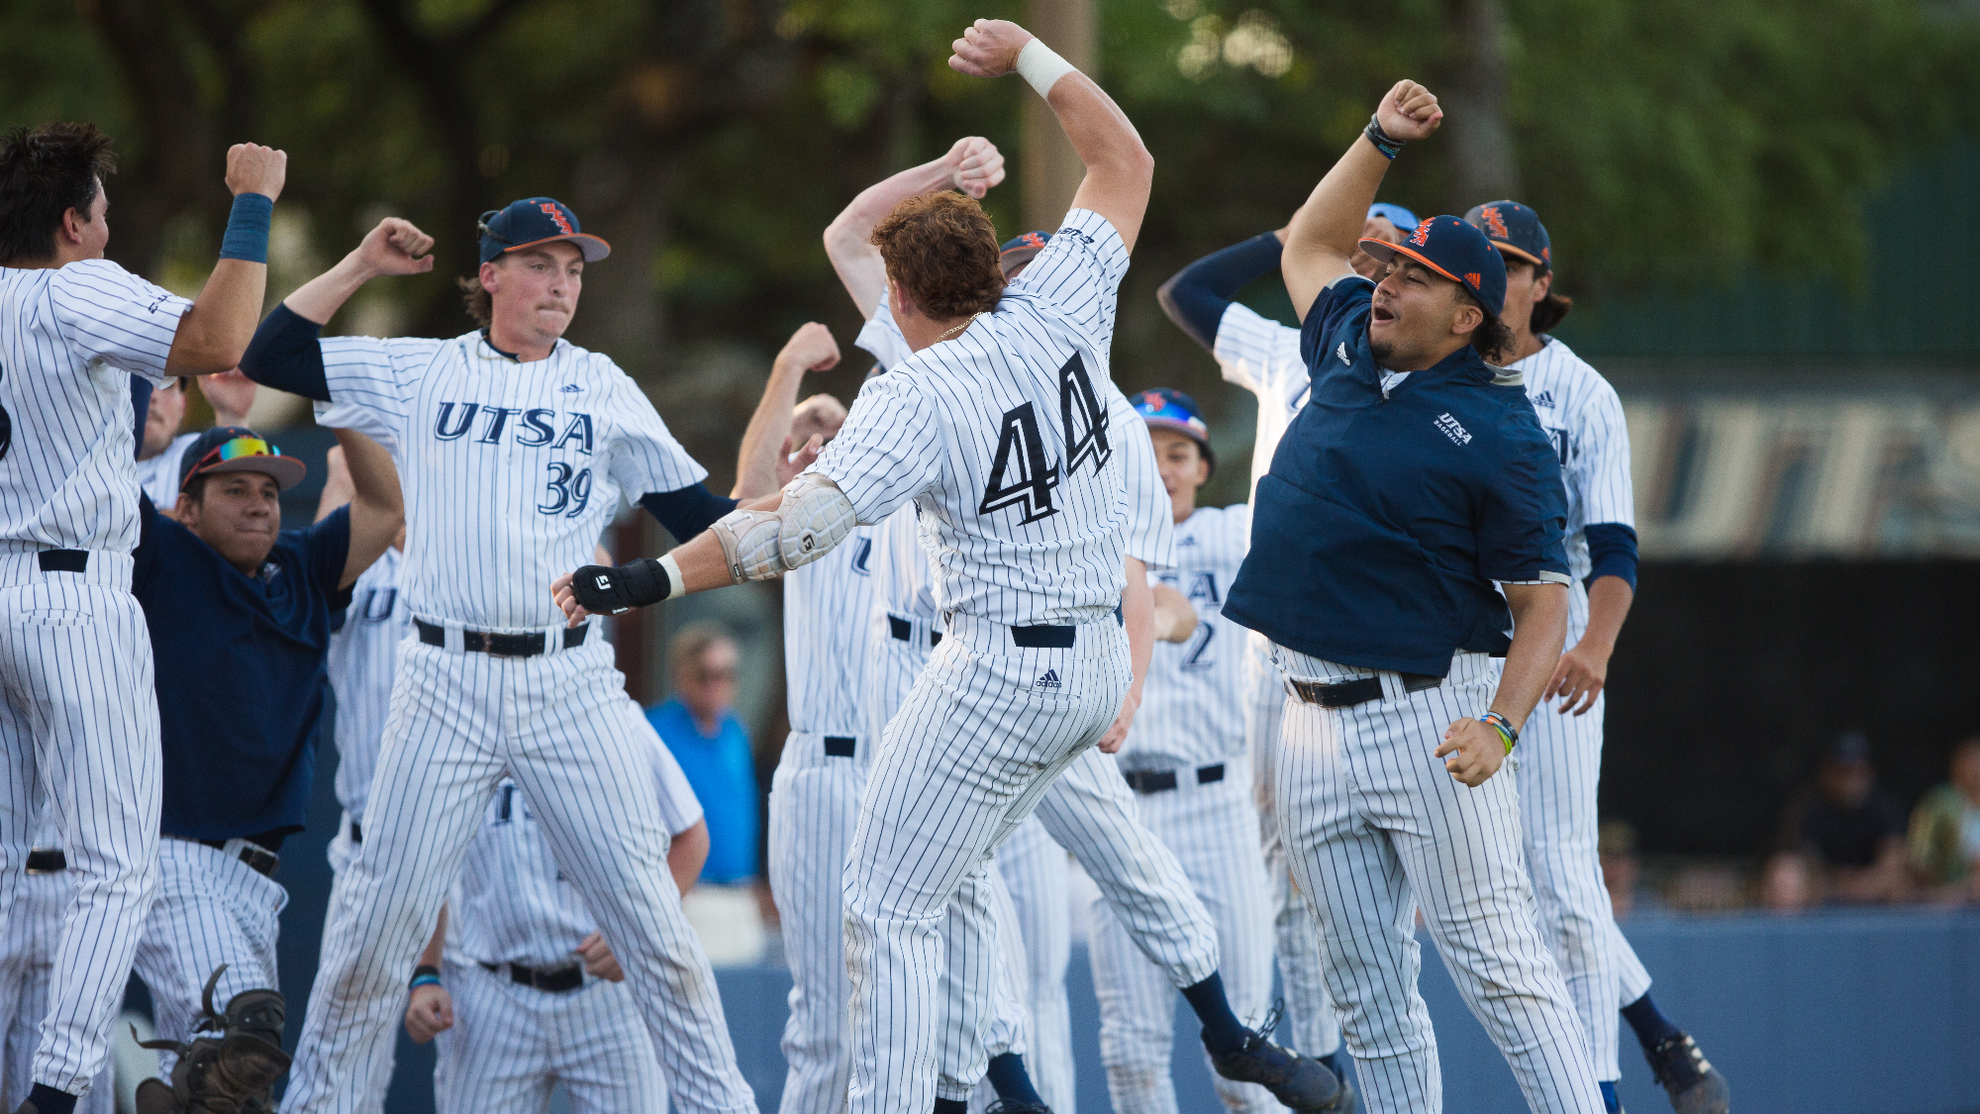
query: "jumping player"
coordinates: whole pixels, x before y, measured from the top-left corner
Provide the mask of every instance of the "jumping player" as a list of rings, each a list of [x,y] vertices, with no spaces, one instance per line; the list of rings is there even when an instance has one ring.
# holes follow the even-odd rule
[[[1196,261],[1163,284],[1157,296],[1168,318],[1216,357],[1224,379],[1253,393],[1259,402],[1251,460],[1251,495],[1268,470],[1282,433],[1308,397],[1311,383],[1299,350],[1299,330],[1282,325],[1235,301],[1236,293],[1254,280],[1279,274],[1284,230],[1252,238]],[[1255,791],[1268,870],[1274,886],[1276,958],[1287,998],[1295,1046],[1320,1057],[1339,1074],[1340,1029],[1334,1008],[1325,993],[1323,941],[1293,885],[1277,823],[1274,779],[1284,698],[1283,677],[1271,662],[1269,640],[1255,631],[1246,631],[1242,676],[1246,746],[1254,767]],[[1418,226],[1417,216],[1400,206],[1379,202],[1369,206],[1361,237],[1395,243]],[[1359,274],[1374,277],[1379,265],[1358,246],[1349,260]]]
[[[571,620],[750,579],[772,578],[830,552],[860,520],[871,524],[914,499],[925,517],[946,637],[888,731],[864,797],[846,875],[848,964],[853,976],[851,1023],[857,1044],[850,1109],[961,1111],[965,1094],[937,1094],[935,976],[945,968],[940,923],[952,897],[985,884],[992,854],[1068,763],[1130,721],[1131,649],[1122,627],[1127,499],[1104,396],[1116,290],[1147,201],[1152,162],[1131,126],[1099,88],[1014,24],[983,20],[964,33],[950,65],[976,77],[1021,71],[1056,111],[1088,170],[1066,222],[1019,282],[1004,290],[993,229],[975,203],[944,193],[904,201],[872,234],[886,263],[891,313],[916,355],[869,384],[815,470],[720,522],[712,534],[658,560],[566,574],[552,585]],[[1226,1071],[1246,1069],[1292,1091],[1327,1073],[1248,1032],[1226,1006],[1205,1030]],[[1147,596],[1127,595],[1135,641],[1148,637]],[[1214,975],[1189,990],[1222,993]]]
[[[1426,1007],[1415,985],[1414,911],[1418,906],[1463,998],[1506,1057],[1533,1111],[1597,1114],[1603,1109],[1584,1034],[1536,925],[1520,845],[1516,787],[1499,773],[1525,718],[1553,675],[1566,623],[1565,509],[1558,464],[1518,383],[1486,361],[1504,348],[1504,263],[1482,233],[1454,216],[1427,219],[1399,245],[1363,238],[1358,245],[1388,266],[1379,285],[1354,272],[1348,259],[1390,160],[1406,142],[1432,135],[1443,115],[1429,90],[1404,80],[1385,94],[1368,125],[1289,224],[1281,274],[1303,323],[1302,344],[1314,397],[1293,419],[1257,491],[1251,547],[1223,614],[1270,637],[1289,688],[1277,778],[1278,816],[1295,877],[1328,940],[1327,975],[1370,1112],[1438,1112],[1444,1092]]]
[[[586,562],[623,496],[639,500],[678,537],[691,537],[734,504],[705,490],[704,471],[681,449],[640,389],[609,360],[560,339],[577,306],[584,268],[610,251],[556,200],[531,197],[486,215],[480,226],[480,271],[465,293],[484,328],[450,340],[317,338],[318,328],[369,278],[429,270],[431,239],[403,220],[386,219],[343,262],[296,291],[264,321],[242,370],[262,384],[365,409],[390,429],[400,450],[409,529],[402,592],[418,637],[404,645],[357,858],[347,869],[349,916],[332,917],[287,1100],[289,1111],[353,1110],[384,1030],[396,1021],[406,980],[498,782],[507,775],[529,796],[553,852],[617,954],[666,1073],[672,1102],[692,1114],[751,1111],[755,1102],[737,1067],[713,976],[664,864],[670,835],[654,794],[630,792],[622,774],[658,742],[613,665],[613,650],[588,626],[565,627],[542,587],[558,570]]]
[[[1620,1111],[1617,1002],[1636,1031],[1655,1076],[1680,1114],[1726,1114],[1730,1087],[1691,1039],[1660,1013],[1648,994],[1649,976],[1616,925],[1599,861],[1597,805],[1608,660],[1633,599],[1637,565],[1627,429],[1620,400],[1605,378],[1560,341],[1545,334],[1566,315],[1572,301],[1554,292],[1550,236],[1532,208],[1507,200],[1475,206],[1464,217],[1486,234],[1507,261],[1507,309],[1503,318],[1513,337],[1506,367],[1522,374],[1529,397],[1561,463],[1568,509],[1566,551],[1571,575],[1566,649],[1523,734],[1531,747],[1518,772],[1527,861],[1534,881],[1541,929],[1549,941],[1590,1038],[1595,1067],[1610,1114]]]
[[[0,805],[0,901],[9,900],[47,802],[74,886],[63,918],[31,1091],[19,1109],[28,1114],[68,1114],[104,1066],[110,1025],[118,1010],[141,928],[156,889],[161,764],[151,648],[141,608],[129,592],[139,521],[135,464],[133,374],[148,388],[167,377],[221,372],[238,363],[265,293],[267,236],[272,207],[284,184],[286,157],[265,147],[238,144],[228,151],[226,184],[236,197],[218,261],[195,302],[179,298],[103,259],[109,233],[104,179],[115,169],[109,137],[87,123],[12,128],[0,142],[0,671],[6,678],[0,728],[13,770]]]

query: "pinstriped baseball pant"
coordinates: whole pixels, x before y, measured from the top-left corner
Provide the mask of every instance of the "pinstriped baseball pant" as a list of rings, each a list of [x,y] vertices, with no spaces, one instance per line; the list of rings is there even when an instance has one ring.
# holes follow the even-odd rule
[[[851,1070],[851,1041],[846,1024],[849,988],[844,947],[844,869],[868,768],[852,759],[823,756],[820,735],[792,732],[773,778],[769,807],[768,869],[793,982],[782,1046],[788,1067],[780,1114],[839,1114],[845,1109]],[[978,896],[991,904],[985,913],[999,928],[994,952],[983,956],[961,939],[962,919],[955,911],[945,918],[945,946],[951,965],[943,980],[944,1032],[939,1044],[941,1086],[953,1092],[969,1088],[968,1066],[1009,1050],[1024,1054],[1027,1019],[1014,984],[1014,962],[1023,958],[1009,895],[994,877]],[[987,1019],[973,996],[994,992]],[[992,961],[988,971],[970,972],[967,964]]]
[[[50,1005],[49,990],[64,911],[69,902],[71,882],[66,872],[28,875],[16,868],[0,885],[0,1003],[0,1110],[13,1111],[26,1099],[32,1086],[32,1064],[39,1042],[39,1032]],[[76,1107],[78,1114],[115,1114],[115,1098],[108,1064]]]
[[[1065,980],[1071,952],[1068,852],[1049,836],[1037,812],[1033,812],[997,851],[993,873],[1008,890],[1014,910],[1020,964],[1015,971],[1031,1024],[1031,1054],[1028,1064],[1036,1088],[1055,1114],[1076,1114],[1075,1072],[1071,1054],[1071,1024]]]
[[[1505,769],[1475,789],[1454,781],[1434,753],[1448,724],[1488,708],[1499,671],[1485,655],[1460,653],[1441,686],[1408,694],[1396,674],[1382,672],[1383,699],[1329,710],[1288,696],[1277,780],[1279,819],[1293,873],[1329,941],[1327,977],[1370,1114],[1438,1114],[1443,1105],[1442,1079],[1427,1007],[1416,987],[1420,956],[1411,921],[1417,905],[1466,1005],[1504,1055],[1535,1114],[1601,1114],[1603,1107],[1581,1023],[1536,924],[1534,898],[1523,860],[1516,769]],[[1365,677],[1371,672],[1328,663],[1280,647],[1277,658],[1289,679],[1329,683]]]
[[[0,793],[0,873],[18,872],[45,800],[67,857],[72,899],[65,911],[49,989],[50,1009],[34,1061],[33,1081],[73,1094],[84,1092],[106,1064],[110,1027],[119,1009],[140,933],[156,891],[162,767],[151,641],[142,608],[129,590],[132,564],[128,555],[91,552],[85,573],[42,572],[33,553],[0,553],[0,690],[5,690],[0,734],[7,756]]]
[[[328,846],[326,853],[333,874],[324,938],[326,942],[334,935],[329,925],[340,917],[350,915],[350,908],[343,895],[349,884],[348,866],[357,856],[359,844],[351,839],[353,819],[347,811],[340,819],[339,830]],[[383,1103],[388,1093],[395,1064],[398,1027],[394,1026],[383,1031],[368,1063],[368,1081],[360,1091],[360,1099],[355,1114],[383,1114]]]
[[[953,897],[962,891],[964,916],[975,921],[982,905],[966,891],[985,884],[995,850],[1031,811],[1059,771],[1100,738],[1120,708],[1131,674],[1126,637],[1112,616],[1080,626],[1072,648],[1017,648],[1006,626],[956,614],[945,638],[891,723],[865,791],[846,871],[846,951],[852,989],[850,1024],[856,1049],[848,1109],[857,1113],[927,1114],[938,1094],[940,979],[947,966],[941,923]]]
[[[1271,660],[1271,643],[1255,632],[1248,633],[1244,663],[1246,740],[1254,766],[1255,792],[1267,870],[1273,888],[1275,956],[1287,1004],[1292,1046],[1307,1055],[1322,1056],[1336,1052],[1342,1044],[1337,1009],[1327,994],[1325,982],[1325,939],[1293,881],[1278,823],[1276,781],[1283,716],[1286,700],[1282,674]]]
[[[648,749],[659,744],[640,709],[627,696],[609,644],[594,638],[581,647],[529,658],[503,658],[431,646],[410,638],[400,647],[398,673],[364,824],[365,838],[339,901],[350,908],[331,918],[283,1110],[354,1111],[383,1029],[399,1024],[406,980],[501,777],[511,775],[533,807],[559,868],[573,881],[618,958],[661,1060],[674,1106],[692,1114],[738,1114],[755,1109],[753,1097],[739,1070],[710,964],[684,914],[665,859],[671,837],[648,779],[626,779],[626,770],[646,770]]]
[[[1272,962],[1272,895],[1258,843],[1248,761],[1241,755],[1227,760],[1225,780],[1199,785],[1193,776],[1181,776],[1175,789],[1136,796],[1138,818],[1177,858],[1215,926],[1220,968],[1234,1013],[1251,1025],[1261,1021],[1270,997]],[[1119,1114],[1174,1114],[1177,1108],[1170,1064],[1177,993],[1169,973],[1136,949],[1135,942],[1106,900],[1093,902],[1092,970],[1101,1011],[1101,1053],[1106,1066],[1113,1109]],[[1225,1080],[1211,1071],[1219,1095],[1230,1110],[1258,1114],[1279,1108],[1264,1087]]]

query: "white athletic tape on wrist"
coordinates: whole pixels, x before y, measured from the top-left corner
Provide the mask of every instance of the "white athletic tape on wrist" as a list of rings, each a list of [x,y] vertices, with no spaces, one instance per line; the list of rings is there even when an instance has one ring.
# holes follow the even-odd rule
[[[735,510],[709,527],[720,543],[732,582],[771,579],[814,561],[843,541],[855,524],[855,514],[849,501],[830,479],[818,473],[805,473],[792,481],[782,490],[782,500],[776,509],[756,511]]]
[[[1048,96],[1053,85],[1067,73],[1074,72],[1077,68],[1048,47],[1039,39],[1034,37],[1020,52],[1016,62],[1016,72],[1021,76],[1043,97]]]
[[[666,575],[668,582],[668,589],[667,598],[675,598],[685,594],[684,582],[681,571],[673,555],[669,553],[661,557],[657,563]]]

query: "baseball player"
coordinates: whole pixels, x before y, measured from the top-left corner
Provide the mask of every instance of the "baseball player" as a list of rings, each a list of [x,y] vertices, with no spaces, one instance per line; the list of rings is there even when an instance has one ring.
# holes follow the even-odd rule
[[[148,1112],[203,1108],[203,1102],[247,1101],[258,1089],[225,1089],[242,1072],[179,1063],[204,1008],[230,1017],[259,1010],[257,1029],[273,1029],[272,1071],[288,1064],[279,1046],[285,1011],[275,965],[278,918],[288,894],[274,879],[284,839],[304,827],[325,708],[325,680],[332,614],[348,605],[350,587],[401,533],[404,517],[397,478],[386,450],[353,431],[337,431],[351,477],[352,499],[308,529],[279,533],[281,491],[301,481],[305,467],[245,427],[219,427],[202,434],[183,454],[181,489],[174,517],[165,517],[145,497],[131,589],[146,612],[157,668],[164,776],[159,889],[135,957],[135,969],[151,991],[158,1039],[171,1046],[161,1065],[165,1079],[140,1083],[140,1107]],[[233,1064],[231,1047],[220,1052],[222,1065]]]
[[[41,1022],[49,1011],[49,993],[64,910],[69,901],[71,884],[52,822],[45,818],[37,830],[23,873],[7,890],[10,903],[5,909],[4,931],[0,931],[0,1109],[12,1110],[26,1097],[32,1085],[31,1073]],[[85,1114],[113,1114],[116,1106],[111,1067],[107,1062],[76,1108]],[[27,772],[19,764],[27,754],[8,751],[8,779],[19,779]]]
[[[0,901],[20,882],[44,800],[51,809],[73,887],[60,932],[31,1090],[19,1110],[42,1114],[69,1114],[105,1063],[108,1028],[119,1007],[137,939],[156,887],[160,763],[151,653],[142,611],[128,590],[139,527],[131,375],[150,387],[167,377],[224,371],[240,360],[264,294],[268,221],[284,179],[285,155],[266,148],[241,144],[229,149],[226,183],[236,197],[218,261],[195,302],[187,302],[107,261],[106,177],[115,168],[109,138],[91,124],[12,128],[0,142],[0,674],[6,678],[0,728],[14,770],[0,805]]]
[[[1566,553],[1570,572],[1567,647],[1523,733],[1531,749],[1518,771],[1523,828],[1542,932],[1549,941],[1588,1034],[1605,1103],[1610,1112],[1620,1111],[1617,1002],[1642,1026],[1643,1048],[1656,1078],[1681,1114],[1725,1114],[1730,1088],[1689,1037],[1661,1015],[1647,995],[1648,974],[1619,1000],[1622,966],[1643,969],[1615,923],[1597,852],[1599,783],[1607,662],[1633,598],[1637,567],[1627,428],[1619,397],[1603,377],[1563,343],[1545,334],[1564,317],[1572,302],[1553,292],[1550,236],[1532,208],[1507,200],[1474,206],[1464,218],[1485,233],[1507,261],[1507,325],[1513,337],[1507,368],[1518,373],[1562,467],[1567,505]]]
[[[1104,393],[1115,293],[1146,204],[1151,162],[1130,125],[1100,89],[1013,23],[980,20],[957,42],[952,67],[980,77],[1021,71],[1059,115],[1088,172],[1065,224],[1019,282],[1005,289],[991,224],[972,200],[938,193],[903,201],[872,233],[886,264],[891,313],[915,356],[867,384],[834,444],[779,496],[753,501],[668,557],[613,569],[590,567],[559,578],[553,586],[571,621],[683,593],[776,576],[830,553],[858,522],[873,523],[914,499],[923,515],[946,637],[894,719],[867,784],[846,872],[847,946],[856,1052],[849,1108],[962,1111],[967,1095],[938,1089],[935,976],[945,968],[940,923],[952,898],[984,886],[993,853],[1064,768],[1095,743],[1114,750],[1132,719],[1133,656],[1145,655],[1151,621],[1145,581],[1126,594],[1125,483]],[[1222,1067],[1296,1091],[1327,1075],[1319,1065],[1293,1057],[1245,1028],[1225,1003],[1205,1031]],[[1223,998],[1214,973],[1187,990]],[[982,924],[978,903],[965,899],[966,924]]]
[[[180,433],[190,381],[175,377],[151,392],[139,437],[137,473],[141,489],[159,509],[169,510],[177,504],[182,451],[201,435],[199,431]],[[199,377],[200,390],[213,410],[216,426],[244,427],[258,387],[237,370]]]
[[[1207,427],[1189,396],[1170,389],[1138,392],[1132,403],[1150,433],[1175,527],[1176,567],[1157,574],[1162,582],[1184,593],[1197,618],[1187,642],[1155,646],[1141,709],[1117,758],[1126,782],[1136,793],[1139,819],[1178,857],[1216,924],[1222,972],[1238,1009],[1261,1009],[1269,999],[1272,961],[1271,892],[1262,855],[1243,734],[1243,696],[1240,683],[1242,630],[1220,616],[1221,602],[1245,555],[1251,515],[1245,503],[1226,508],[1196,507],[1196,493],[1214,467]],[[1101,1009],[1101,1049],[1115,1110],[1174,1114],[1176,1103],[1168,1065],[1173,1041],[1173,1001],[1165,972],[1138,953],[1104,901],[1093,906],[1093,972]],[[1272,1096],[1254,1086],[1217,1079],[1220,1096],[1233,1111],[1265,1111]]]
[[[1558,660],[1567,611],[1561,472],[1523,390],[1484,358],[1505,349],[1503,262],[1485,236],[1456,216],[1427,219],[1399,245],[1363,238],[1359,246],[1388,266],[1379,285],[1352,271],[1348,257],[1392,156],[1442,123],[1435,96],[1409,80],[1387,92],[1369,124],[1290,222],[1281,272],[1300,314],[1313,398],[1292,420],[1257,491],[1251,548],[1225,602],[1224,615],[1270,637],[1288,689],[1277,779],[1278,817],[1295,878],[1328,940],[1327,978],[1370,1111],[1440,1111],[1443,1087],[1425,1005],[1414,984],[1418,961],[1412,921],[1418,905],[1461,995],[1504,1054],[1533,1111],[1597,1114],[1602,1104],[1581,1026],[1536,924],[1519,842],[1516,786],[1499,772]]]
[[[1309,376],[1299,353],[1299,331],[1265,317],[1234,300],[1237,292],[1257,278],[1279,275],[1284,230],[1253,238],[1196,261],[1163,284],[1157,296],[1170,320],[1214,355],[1225,379],[1252,392],[1259,401],[1251,463],[1251,495],[1268,470],[1281,435],[1309,395]],[[1274,886],[1276,958],[1287,998],[1295,1046],[1317,1054],[1339,1075],[1340,1030],[1333,1005],[1325,998],[1323,942],[1291,880],[1277,821],[1274,776],[1284,698],[1283,679],[1271,661],[1269,640],[1255,631],[1242,631],[1245,746],[1251,757],[1268,870]],[[1361,237],[1395,243],[1418,226],[1417,216],[1400,206],[1379,202],[1369,206]],[[1350,259],[1358,274],[1373,275],[1378,267],[1373,257],[1357,247]]]
[[[417,1044],[439,1038],[434,1090],[438,1114],[544,1114],[558,1081],[566,1087],[574,1110],[599,1114],[664,1114],[668,1107],[666,1079],[622,970],[573,884],[560,872],[535,812],[513,781],[501,781],[412,981],[404,1027]],[[666,863],[678,892],[691,888],[710,850],[706,823],[691,787],[665,746],[656,743],[648,760],[664,823],[671,833]]]
[[[623,497],[639,501],[678,537],[691,537],[734,505],[701,485],[705,473],[676,442],[641,390],[609,360],[560,339],[578,304],[584,267],[610,251],[553,198],[528,198],[486,215],[480,224],[480,271],[465,293],[483,328],[449,340],[318,338],[318,329],[368,279],[429,270],[431,239],[403,220],[386,219],[344,260],[288,297],[263,323],[241,368],[259,383],[368,411],[399,447],[409,529],[400,590],[415,632],[401,647],[391,708],[340,913],[331,919],[285,1108],[294,1111],[354,1110],[385,1030],[394,1025],[406,980],[497,784],[507,775],[528,795],[558,863],[617,954],[665,1071],[673,1103],[696,1114],[752,1110],[754,1100],[737,1067],[713,976],[662,861],[671,836],[652,793],[630,793],[621,775],[658,742],[613,665],[613,650],[587,625],[566,627],[544,587],[558,570],[585,562]]]

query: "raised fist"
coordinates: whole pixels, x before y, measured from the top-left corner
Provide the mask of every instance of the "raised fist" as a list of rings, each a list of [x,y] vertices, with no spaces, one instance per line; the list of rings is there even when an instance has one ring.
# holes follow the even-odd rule
[[[1383,131],[1394,139],[1407,142],[1426,138],[1437,130],[1444,116],[1435,95],[1422,85],[1412,80],[1404,79],[1396,84],[1384,97],[1376,109],[1375,116]]]
[[[841,353],[836,341],[827,327],[817,322],[808,322],[798,328],[780,352],[778,362],[791,363],[810,371],[828,370],[840,363]]]
[[[989,190],[1002,182],[1005,176],[1004,158],[995,145],[985,138],[972,136],[958,140],[947,155],[952,187],[980,201]]]
[[[1011,21],[979,19],[952,45],[953,54],[949,61],[950,68],[969,76],[995,78],[1014,72],[1018,54],[1035,36]]]
[[[429,272],[433,266],[433,260],[429,254],[435,240],[401,218],[387,217],[367,235],[357,250],[361,262],[375,275],[408,275]]]
[[[278,197],[286,181],[286,152],[255,144],[236,144],[228,149],[225,182],[231,193],[237,196],[246,193],[262,194],[273,200]]]

